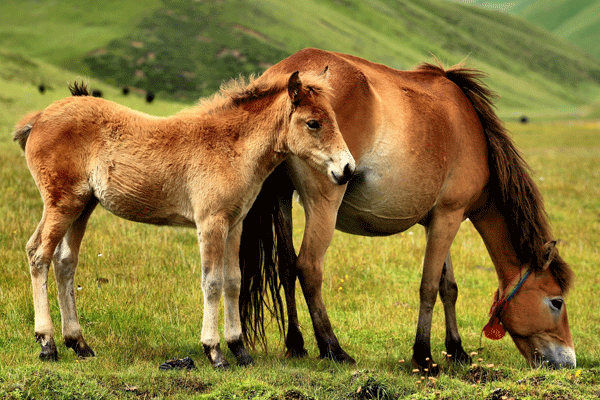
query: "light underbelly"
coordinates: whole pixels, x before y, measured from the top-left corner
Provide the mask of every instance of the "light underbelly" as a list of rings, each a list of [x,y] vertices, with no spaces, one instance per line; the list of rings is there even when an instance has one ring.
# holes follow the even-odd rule
[[[344,199],[338,211],[338,216],[336,226],[338,230],[348,233],[366,236],[385,236],[405,231],[426,217],[435,205],[440,192],[440,184],[436,182],[417,181],[413,178],[397,174],[379,173],[375,170],[363,169],[349,182]]]

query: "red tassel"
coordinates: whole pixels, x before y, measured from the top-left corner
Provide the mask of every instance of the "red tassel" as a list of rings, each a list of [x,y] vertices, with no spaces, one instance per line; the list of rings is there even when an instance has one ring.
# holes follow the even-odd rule
[[[483,329],[484,336],[489,339],[494,340],[499,340],[504,337],[506,332],[504,328],[500,322],[497,318],[491,318],[489,322],[485,326]]]

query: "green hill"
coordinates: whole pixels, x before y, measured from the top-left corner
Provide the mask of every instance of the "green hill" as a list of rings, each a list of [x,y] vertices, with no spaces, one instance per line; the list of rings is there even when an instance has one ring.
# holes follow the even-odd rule
[[[0,3],[0,48],[40,59],[117,86],[126,85],[156,92],[163,98],[191,101],[214,92],[222,81],[240,74],[260,73],[267,67],[299,49],[309,46],[350,53],[405,70],[422,61],[433,61],[435,57],[450,65],[461,61],[490,73],[489,84],[503,96],[499,103],[503,113],[517,115],[521,113],[571,115],[596,99],[600,90],[600,64],[563,41],[559,41],[540,28],[504,14],[442,0],[384,1],[298,0],[291,2],[280,0],[206,0],[140,0],[136,2],[64,0],[60,2],[47,2],[42,0]]]
[[[476,5],[490,9],[502,10],[521,17],[548,30],[565,39],[569,42],[577,46],[597,60],[600,60],[600,47],[598,43],[600,39],[600,0],[515,0],[508,2],[504,0],[478,0],[474,1],[466,1],[470,4]]]

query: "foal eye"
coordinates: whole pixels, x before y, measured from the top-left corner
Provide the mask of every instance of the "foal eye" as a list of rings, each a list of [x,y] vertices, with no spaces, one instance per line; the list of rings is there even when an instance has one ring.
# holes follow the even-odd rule
[[[564,300],[561,298],[553,298],[555,299],[550,299],[550,306],[553,310],[558,311],[560,311],[561,310],[564,303]]]
[[[321,126],[319,122],[315,120],[309,120],[306,124],[310,130],[316,130],[320,128]]]

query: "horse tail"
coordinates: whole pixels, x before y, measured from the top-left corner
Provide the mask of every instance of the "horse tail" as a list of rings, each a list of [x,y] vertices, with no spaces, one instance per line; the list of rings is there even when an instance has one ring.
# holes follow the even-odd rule
[[[281,286],[278,271],[277,244],[283,242],[282,232],[280,228],[281,214],[279,203],[281,173],[277,169],[265,182],[256,200],[244,220],[239,254],[241,273],[241,287],[239,300],[240,316],[244,340],[253,349],[259,341],[266,352],[265,317],[263,310],[266,308],[276,320],[281,333],[285,332],[285,317],[283,303],[280,292]]]
[[[32,129],[35,123],[41,114],[41,111],[35,111],[28,114],[19,121],[16,125],[13,134],[13,140],[17,142],[20,146],[23,151],[25,150],[26,144]]]
[[[29,113],[16,124],[13,134],[13,140],[17,142],[23,150],[25,150],[26,144],[32,129],[42,112],[43,111],[35,111]],[[74,83],[68,85],[70,92],[73,96],[86,96],[90,95],[87,86],[84,82],[79,82],[75,81]]]
[[[529,263],[535,270],[544,266],[545,244],[551,240],[551,233],[541,194],[531,176],[529,167],[516,147],[504,125],[495,112],[495,107],[492,100],[497,96],[481,80],[487,75],[480,71],[463,67],[459,65],[442,72],[451,81],[460,87],[475,109],[485,133],[488,146],[488,163],[490,171],[489,196],[498,206],[505,218],[513,247],[521,263]]]

